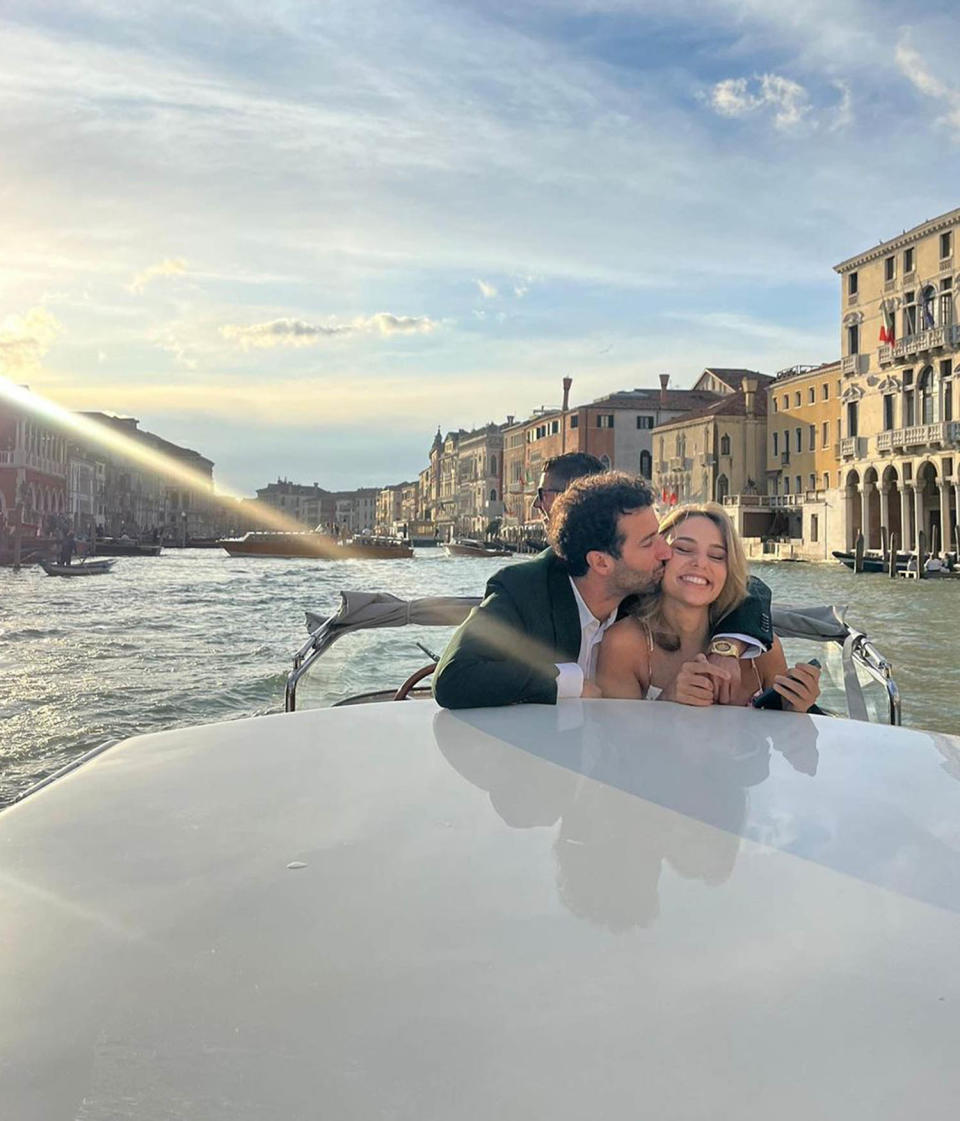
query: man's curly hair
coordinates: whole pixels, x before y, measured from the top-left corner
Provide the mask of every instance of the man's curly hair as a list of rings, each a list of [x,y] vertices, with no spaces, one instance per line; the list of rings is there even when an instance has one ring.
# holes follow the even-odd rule
[[[653,505],[653,493],[641,477],[615,471],[582,478],[575,481],[558,497],[552,509],[549,536],[550,545],[572,577],[584,576],[588,568],[586,553],[595,550],[605,552],[616,558],[620,558],[624,537],[618,530],[618,517]]]

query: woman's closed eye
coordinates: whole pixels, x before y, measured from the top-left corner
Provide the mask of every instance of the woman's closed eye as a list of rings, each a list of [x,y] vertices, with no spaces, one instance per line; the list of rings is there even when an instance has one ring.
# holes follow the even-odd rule
[[[698,550],[694,546],[684,543],[674,543],[673,548],[675,552],[685,556],[692,556],[697,554]],[[726,553],[721,550],[712,550],[707,553],[707,559],[712,561],[721,563],[726,561]]]

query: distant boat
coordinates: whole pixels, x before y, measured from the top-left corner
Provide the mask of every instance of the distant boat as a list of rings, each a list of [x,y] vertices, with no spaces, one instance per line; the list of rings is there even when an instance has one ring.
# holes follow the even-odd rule
[[[889,559],[885,560],[882,556],[871,555],[865,554],[863,558],[863,572],[872,573],[885,573],[889,571]],[[832,551],[833,557],[850,569],[855,569],[855,553],[846,551]],[[898,553],[897,558],[897,571],[905,571],[911,558],[908,554]]]
[[[488,542],[472,539],[460,539],[444,544],[445,552],[451,556],[487,557],[507,557],[512,555],[512,550],[497,542]]]
[[[48,576],[76,577],[81,576],[89,576],[109,573],[115,563],[114,559],[95,560],[85,559],[77,563],[64,565],[42,560],[40,564]]]
[[[250,531],[242,537],[223,539],[218,543],[232,556],[290,558],[311,558],[325,560],[364,559],[399,559],[413,557],[413,549],[407,542],[397,538],[358,535],[346,541],[339,541],[330,535],[314,531],[290,532]]]
[[[131,538],[118,537],[97,538],[95,549],[96,556],[114,557],[121,556],[158,556],[162,548],[161,544],[142,544]]]

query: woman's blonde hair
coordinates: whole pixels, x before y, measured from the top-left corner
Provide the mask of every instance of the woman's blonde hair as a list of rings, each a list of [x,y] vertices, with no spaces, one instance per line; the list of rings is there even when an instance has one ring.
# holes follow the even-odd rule
[[[712,630],[716,623],[742,603],[747,598],[748,566],[741,540],[732,522],[721,505],[714,501],[677,507],[661,520],[659,527],[661,533],[667,536],[680,524],[692,517],[705,517],[719,529],[726,552],[727,573],[725,582],[717,598],[709,607],[709,623]],[[679,648],[679,640],[670,631],[662,615],[662,595],[651,595],[639,600],[634,613],[641,621],[647,623],[656,642],[664,649],[673,650]]]

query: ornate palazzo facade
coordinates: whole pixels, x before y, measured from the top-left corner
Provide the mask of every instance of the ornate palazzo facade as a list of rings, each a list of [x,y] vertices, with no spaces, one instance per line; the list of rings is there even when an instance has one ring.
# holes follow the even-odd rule
[[[899,549],[914,550],[922,532],[926,549],[958,549],[960,499],[960,431],[957,384],[960,367],[960,329],[957,318],[956,291],[960,279],[957,240],[960,235],[959,208],[912,229],[835,267],[842,279],[840,463],[838,482],[844,507],[847,547],[862,532],[868,549],[882,547],[881,527],[895,535]]]

